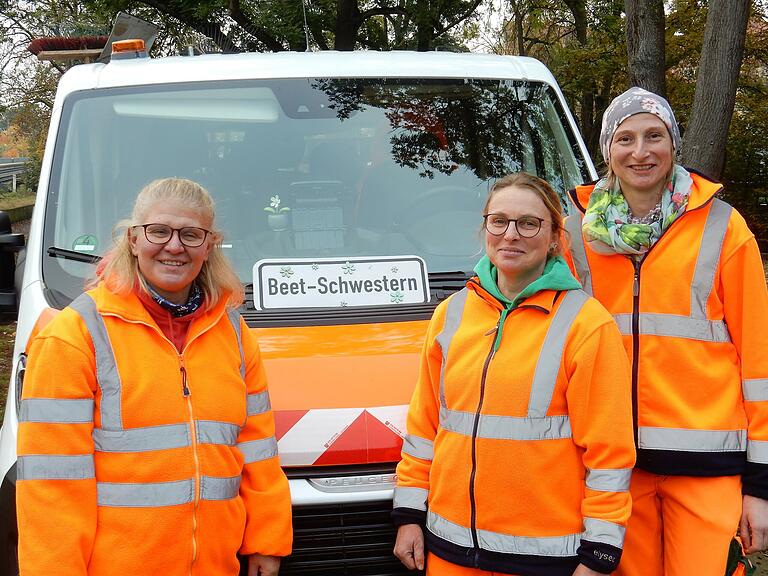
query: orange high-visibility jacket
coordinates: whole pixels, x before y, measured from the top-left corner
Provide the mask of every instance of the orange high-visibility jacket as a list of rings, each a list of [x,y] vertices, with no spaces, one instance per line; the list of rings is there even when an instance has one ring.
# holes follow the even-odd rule
[[[79,297],[50,323],[31,343],[19,419],[17,490],[20,571],[22,575],[115,575],[119,574],[196,575],[238,575],[237,553],[285,556],[291,552],[292,534],[289,487],[278,461],[273,419],[258,345],[236,311],[226,310],[224,302],[192,321],[182,353],[166,339],[136,295],[117,296],[101,286]]]
[[[527,576],[571,576],[579,562],[607,574],[618,564],[631,502],[628,490],[634,456],[629,395],[629,367],[616,326],[602,306],[580,290],[563,291],[543,290],[528,298],[507,315],[498,349],[492,352],[502,305],[473,279],[467,287],[438,306],[431,321],[423,351],[419,380],[410,405],[401,462],[398,466],[393,515],[396,524],[419,523],[424,525],[428,550],[456,564]]]
[[[576,209],[565,223],[571,237],[571,254],[574,266],[586,291],[595,296],[613,315],[624,337],[625,347],[632,363],[633,398],[639,467],[653,473],[667,475],[713,476],[744,474],[744,492],[768,499],[768,293],[757,243],[739,212],[714,196],[722,186],[692,172],[693,183],[686,212],[674,222],[638,262],[623,254],[600,255],[584,243],[580,223],[594,185],[583,186],[570,193]]]

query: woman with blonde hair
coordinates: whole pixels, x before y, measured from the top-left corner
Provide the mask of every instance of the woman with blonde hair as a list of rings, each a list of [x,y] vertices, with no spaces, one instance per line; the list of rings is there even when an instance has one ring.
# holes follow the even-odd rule
[[[143,221],[152,204],[164,200],[173,200],[183,206],[190,207],[209,217],[212,223],[215,208],[213,200],[208,192],[200,185],[190,180],[174,178],[153,181],[145,187],[135,201],[132,218],[118,223],[115,229],[128,232],[118,236],[114,247],[103,260],[104,264],[98,267],[94,287],[101,281],[108,281],[110,287],[113,291],[124,294],[133,290],[137,281],[146,292],[151,290],[139,269],[139,262],[133,248],[136,238],[132,229],[138,222]],[[211,241],[209,251],[195,280],[195,284],[200,290],[207,308],[215,307],[221,297],[226,296],[230,307],[235,308],[242,304],[244,297],[242,284],[228,259],[224,256],[221,246],[221,235],[219,231],[210,230]]]
[[[275,576],[282,557],[290,553],[292,536],[289,486],[278,461],[273,419],[258,345],[235,308],[243,301],[242,285],[220,249],[220,234],[214,226],[214,203],[206,190],[190,180],[169,178],[152,182],[138,194],[131,219],[122,223],[115,245],[102,261],[93,287],[67,307],[31,342],[19,423],[17,499],[19,522],[19,565],[21,574],[109,575],[113,574],[236,575],[241,571],[237,554],[248,556],[249,576]]]
[[[629,395],[629,367],[615,323],[603,307],[583,292],[561,256],[563,219],[558,196],[546,181],[520,172],[500,179],[492,188],[482,215],[485,251],[465,289],[454,294],[435,308],[423,350],[419,378],[410,406],[394,498],[393,519],[398,529],[394,553],[409,569],[426,568],[427,576],[492,576],[499,573],[526,576],[592,576],[613,571],[619,563],[630,503],[627,491],[634,456]]]

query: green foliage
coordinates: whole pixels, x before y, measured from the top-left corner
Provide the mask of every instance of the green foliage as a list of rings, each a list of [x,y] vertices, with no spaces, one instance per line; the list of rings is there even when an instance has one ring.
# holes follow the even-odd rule
[[[520,54],[520,45],[524,47],[523,54],[538,58],[552,70],[576,118],[590,152],[595,160],[599,162],[598,139],[601,115],[611,99],[626,82],[626,48],[623,17],[623,0],[513,0],[510,4],[508,13],[504,13],[504,23],[499,35],[501,40],[493,49],[499,53]]]
[[[23,135],[29,146],[30,165],[25,176],[25,183],[31,190],[36,188],[56,86],[62,73],[76,63],[39,62],[26,48],[33,39],[48,36],[74,36],[107,34],[110,29],[112,16],[92,11],[79,2],[69,2],[62,0],[38,0],[34,2],[18,0],[4,3],[0,21],[0,105],[5,111],[4,115],[8,123],[16,128]]]
[[[628,87],[627,60],[623,9],[625,0],[510,0],[495,50],[504,53],[519,53],[518,29],[523,31],[524,54],[539,58],[553,71],[579,123],[596,165],[601,163],[597,140],[602,112],[616,95]],[[725,176],[728,188],[749,189],[768,189],[768,109],[768,0],[754,0],[739,83],[736,106],[730,129]],[[666,3],[665,41],[667,94],[683,130],[688,123],[693,103],[707,13],[707,0],[671,0]],[[586,17],[586,35],[579,39],[578,8],[583,9]],[[751,200],[745,201],[738,192],[736,201],[746,206]]]
[[[442,45],[456,45],[463,34],[462,24],[471,22],[481,0],[328,0],[305,1],[289,0],[266,0],[259,2],[251,0],[209,0],[193,3],[182,0],[151,1],[131,0],[84,0],[84,4],[95,11],[114,14],[121,10],[177,30],[175,36],[185,27],[187,36],[194,32],[208,51],[255,51],[304,50],[309,36],[310,46],[322,49],[350,49],[354,47],[385,50],[418,46],[418,38],[428,38],[426,50]],[[306,10],[307,32],[304,27],[304,10]],[[347,47],[347,38],[352,39]]]

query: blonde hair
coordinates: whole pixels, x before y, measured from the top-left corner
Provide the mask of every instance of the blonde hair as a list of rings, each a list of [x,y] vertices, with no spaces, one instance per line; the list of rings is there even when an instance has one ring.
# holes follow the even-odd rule
[[[96,278],[92,285],[104,280],[107,287],[115,293],[124,294],[131,292],[138,283],[142,290],[148,291],[147,283],[140,273],[137,259],[132,252],[129,237],[129,233],[132,227],[143,224],[152,205],[159,201],[174,200],[185,206],[198,211],[210,224],[212,247],[195,281],[205,297],[205,307],[209,310],[216,306],[221,298],[226,297],[228,307],[238,307],[244,300],[244,293],[242,284],[231,264],[222,251],[220,242],[222,235],[215,227],[214,222],[215,215],[214,202],[208,191],[196,182],[180,178],[165,178],[152,181],[140,191],[135,201],[131,218],[121,221],[115,226],[113,247],[109,250],[96,270]]]
[[[564,220],[562,207],[559,196],[547,181],[525,172],[518,172],[504,176],[494,183],[490,190],[483,209],[483,214],[485,215],[492,199],[501,190],[512,187],[518,187],[527,189],[533,192],[542,200],[550,215],[552,232],[556,242],[555,247],[549,251],[550,255],[561,255],[563,251],[563,242],[557,240],[566,240],[568,235],[564,228]]]

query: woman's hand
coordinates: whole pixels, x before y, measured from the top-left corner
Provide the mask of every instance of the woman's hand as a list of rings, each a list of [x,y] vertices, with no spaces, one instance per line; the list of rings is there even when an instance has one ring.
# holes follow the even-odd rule
[[[593,570],[589,568],[582,564],[579,564],[575,571],[574,570],[573,576],[605,576],[601,573]]]
[[[398,559],[410,570],[416,569],[420,570],[424,570],[424,537],[422,529],[418,524],[407,524],[399,527],[393,552]]]
[[[280,557],[272,556],[267,556],[258,554],[249,555],[248,568],[248,576],[277,576],[279,570],[281,559]]]
[[[768,548],[768,501],[760,498],[748,495],[743,495],[743,503],[742,514],[739,527],[739,534],[746,554],[751,554]]]

